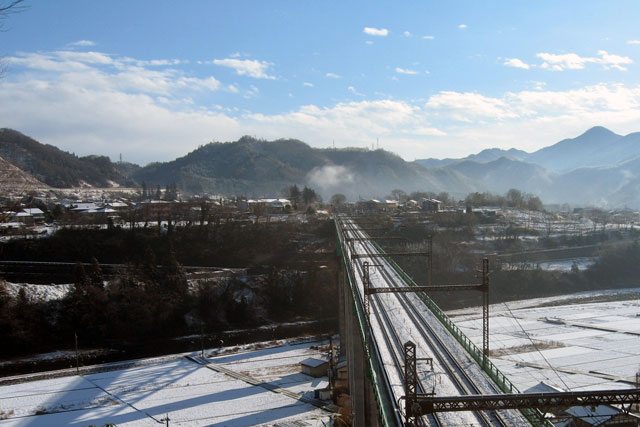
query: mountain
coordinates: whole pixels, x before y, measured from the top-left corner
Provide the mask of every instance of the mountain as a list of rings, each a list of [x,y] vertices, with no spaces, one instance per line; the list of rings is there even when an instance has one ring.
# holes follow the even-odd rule
[[[394,190],[448,192],[454,197],[463,199],[469,192],[482,191],[503,193],[512,188],[537,195],[546,203],[564,203],[613,207],[640,207],[640,132],[621,136],[601,127],[594,127],[578,137],[564,140],[530,154],[517,150],[488,149],[466,158],[407,162],[395,154],[382,150],[356,149],[316,149],[299,140],[285,139],[269,141],[246,137],[234,142],[207,144],[182,157],[166,163],[153,163],[143,167],[126,163],[114,164],[105,156],[88,156],[79,158],[49,145],[44,145],[18,132],[7,129],[0,130],[0,155],[7,161],[0,164],[7,182],[13,181],[15,186],[43,186],[38,180],[55,187],[77,186],[85,183],[95,186],[107,186],[113,183],[128,185],[133,182],[144,183],[150,188],[175,183],[184,193],[210,193],[230,195],[275,196],[282,194],[285,188],[293,184],[310,186],[327,198],[336,193],[343,193],[350,199],[382,197]],[[425,163],[437,166],[428,168]]]
[[[35,189],[46,189],[48,186],[4,159],[0,156],[0,185],[4,190],[23,191],[27,191]]]
[[[472,161],[484,163],[496,160],[502,157],[506,157],[521,160],[525,159],[530,154],[524,151],[512,148],[508,150],[497,148],[492,148],[488,149],[485,149],[478,153],[470,155],[464,158],[454,159],[456,158],[437,159],[433,158],[423,159],[417,159],[416,162],[428,167],[444,167],[453,164],[466,161]]]
[[[15,130],[3,128],[0,132],[0,156],[10,163],[48,185],[60,188],[87,185],[97,187],[111,187],[114,183],[118,185],[130,186],[135,184],[131,179],[117,169],[107,156],[93,156],[79,157],[61,150],[51,145],[45,145]]]
[[[640,207],[640,167],[640,156],[625,162],[612,166],[586,167],[573,170],[558,177],[554,182],[554,187],[552,195],[556,202],[563,201],[570,203],[577,203],[601,206],[609,206],[622,207],[627,206]]]
[[[381,196],[398,187],[406,191],[424,190],[441,191],[446,188],[462,195],[476,188],[471,181],[456,171],[450,170],[429,169],[413,162],[407,162],[398,156],[384,150],[342,149],[316,149],[298,140],[282,139],[274,141],[259,140],[246,136],[235,142],[221,143],[210,143],[172,162],[152,164],[138,170],[132,177],[151,186],[158,185],[163,186],[174,181],[182,189],[193,193],[210,192],[226,194],[243,194],[251,196],[278,195],[285,188],[293,184],[312,186],[326,198],[337,192],[343,193],[351,198]]]
[[[619,143],[626,138],[612,132],[604,127],[596,126],[577,137],[563,140],[553,145],[539,150],[527,156],[525,161],[538,164],[552,170],[560,172],[566,172],[577,168],[591,166],[601,166],[615,164],[640,154],[640,144],[636,144],[635,151],[632,143]]]
[[[415,161],[428,167],[444,167],[469,160],[484,163],[493,161],[501,157],[507,157],[538,165],[555,172],[564,173],[584,167],[615,165],[640,155],[640,132],[632,133],[623,137],[601,126],[597,126],[588,130],[578,137],[565,139],[554,144],[531,153],[512,148],[508,150],[496,148],[486,149],[476,154],[472,154],[464,158],[456,159],[451,158],[441,159],[432,158]]]
[[[518,160],[508,157],[501,157],[497,159],[489,162],[482,162],[469,160],[453,163],[446,168],[455,170],[477,183],[481,190],[502,193],[512,188],[522,189],[521,190],[538,194],[545,194],[558,176],[556,174],[540,166]]]
[[[456,171],[472,181],[480,191],[504,192],[511,188],[515,188],[538,195],[547,203],[558,203],[589,204],[613,207],[640,207],[640,132],[621,136],[601,126],[597,126],[588,130],[578,137],[566,139],[532,153],[514,149],[506,150],[494,148],[485,150],[460,159],[424,159],[415,161],[428,167]]]

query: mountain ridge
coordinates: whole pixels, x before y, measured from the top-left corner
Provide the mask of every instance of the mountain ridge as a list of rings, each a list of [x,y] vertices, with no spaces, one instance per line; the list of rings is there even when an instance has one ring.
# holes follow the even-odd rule
[[[13,165],[37,179],[52,187],[61,188],[79,186],[83,184],[98,187],[110,187],[114,183],[127,186],[136,184],[120,172],[108,157],[96,155],[81,157],[63,151],[52,145],[41,143],[13,129],[0,128],[0,156]]]
[[[64,182],[69,186],[87,182],[93,185],[115,182],[114,176],[122,182],[145,183],[148,188],[176,183],[183,193],[242,195],[256,197],[281,195],[289,185],[308,185],[327,198],[336,193],[344,193],[351,201],[364,197],[384,197],[393,190],[447,192],[459,199],[472,192],[485,191],[502,193],[513,187],[537,195],[546,203],[595,204],[605,206],[640,206],[640,153],[640,131],[622,136],[601,127],[595,127],[575,138],[569,138],[533,153],[515,149],[487,149],[463,159],[444,159],[437,167],[428,167],[419,161],[408,162],[391,152],[383,150],[314,148],[300,140],[284,139],[269,141],[246,136],[232,142],[212,142],[169,162],[151,163],[143,167],[134,164],[112,163],[106,156],[87,156],[79,158],[49,145],[42,144],[16,131],[4,129],[0,133],[0,154],[9,151],[21,162],[18,167],[28,173],[35,170],[34,179],[41,177],[43,182],[55,187]],[[566,172],[534,162],[536,152],[540,158],[556,160],[555,156],[571,157],[574,167]],[[8,135],[18,140],[11,150],[7,150],[11,139]],[[612,164],[601,164],[609,159],[617,160]],[[87,180],[86,176],[93,177],[93,183]]]

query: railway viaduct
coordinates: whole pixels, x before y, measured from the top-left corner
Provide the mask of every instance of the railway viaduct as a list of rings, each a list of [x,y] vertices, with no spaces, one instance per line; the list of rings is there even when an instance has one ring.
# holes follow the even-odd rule
[[[339,216],[335,218],[338,252],[341,268],[338,274],[340,318],[340,354],[347,362],[352,426],[470,425],[521,425],[550,426],[543,413],[557,407],[592,406],[605,403],[627,405],[640,402],[640,389],[581,392],[524,394],[488,359],[489,337],[488,310],[488,262],[484,261],[482,283],[463,285],[434,285],[431,281],[423,286],[416,284],[391,258],[398,255],[431,257],[431,253],[395,254],[385,253],[351,217]],[[437,306],[428,296],[427,292],[456,288],[481,290],[485,307],[483,319],[483,349],[474,345]]]

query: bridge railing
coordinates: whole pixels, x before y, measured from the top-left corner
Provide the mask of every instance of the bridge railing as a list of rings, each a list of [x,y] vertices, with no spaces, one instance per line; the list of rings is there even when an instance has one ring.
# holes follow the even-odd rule
[[[393,408],[392,404],[394,400],[387,385],[386,375],[380,355],[377,350],[377,346],[370,346],[369,351],[369,356],[366,361],[366,369],[367,375],[371,382],[379,412],[381,421],[384,426],[397,426],[399,423],[398,413]],[[349,259],[350,255],[346,249],[344,237],[337,219],[335,221],[338,246],[337,251],[342,261],[346,275],[346,279],[352,296],[353,304],[353,313],[357,320],[357,324],[359,335],[365,349],[367,345],[367,334],[366,330],[369,326],[362,302],[358,291],[352,264]]]
[[[438,306],[425,292],[416,292],[417,296],[421,299],[433,314],[462,346],[483,370],[504,393],[521,393],[518,389],[493,363],[489,358],[484,359],[482,350],[476,346]],[[524,409],[520,412],[535,426],[546,426],[551,425],[544,421],[543,413],[537,410]],[[410,286],[418,286],[408,274],[389,256],[385,258],[397,273]],[[372,240],[371,242],[381,254],[386,253],[377,243]]]

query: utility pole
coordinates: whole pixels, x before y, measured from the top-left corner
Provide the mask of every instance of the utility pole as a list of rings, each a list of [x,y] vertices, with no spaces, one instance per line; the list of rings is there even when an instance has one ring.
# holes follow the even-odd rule
[[[166,423],[166,427],[169,427],[169,423],[170,419],[168,416],[168,414],[166,414],[165,418],[164,418],[159,421],[164,422]]]
[[[203,323],[201,320],[200,325],[200,331],[201,349],[201,358],[205,359],[204,358],[204,340],[203,327]]]
[[[77,332],[74,331],[75,345],[75,349],[76,367],[76,372],[78,376],[79,374],[79,360],[78,343],[78,339]]]

